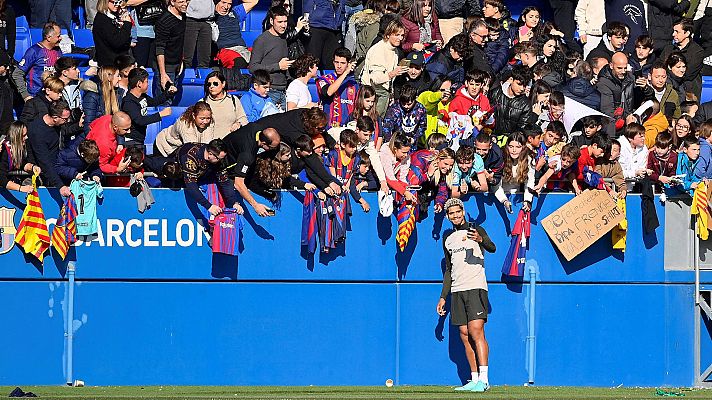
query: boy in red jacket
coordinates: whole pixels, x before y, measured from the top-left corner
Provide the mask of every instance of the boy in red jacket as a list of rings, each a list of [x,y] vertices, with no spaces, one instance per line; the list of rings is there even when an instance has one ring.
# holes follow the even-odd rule
[[[451,102],[449,108],[449,113],[455,113],[459,115],[468,115],[473,117],[473,125],[480,131],[485,124],[492,126],[494,121],[486,121],[487,117],[491,110],[491,106],[489,100],[485,94],[485,90],[490,81],[490,76],[485,72],[477,70],[471,70],[466,73],[464,86],[457,91],[454,98]]]

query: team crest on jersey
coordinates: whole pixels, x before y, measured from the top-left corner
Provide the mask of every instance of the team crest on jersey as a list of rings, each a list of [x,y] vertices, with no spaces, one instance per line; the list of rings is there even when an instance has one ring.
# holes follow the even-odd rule
[[[16,229],[14,221],[14,217],[16,210],[15,208],[0,207],[0,255],[9,252],[14,246],[14,241],[16,233]]]

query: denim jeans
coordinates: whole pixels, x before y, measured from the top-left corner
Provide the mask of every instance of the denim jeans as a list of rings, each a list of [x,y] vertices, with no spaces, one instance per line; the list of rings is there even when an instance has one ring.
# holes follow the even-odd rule
[[[30,8],[30,28],[43,28],[44,24],[50,21],[54,21],[59,25],[61,29],[67,29],[69,35],[72,36],[71,30],[72,12],[71,0],[29,0]]]
[[[175,94],[172,100],[169,99],[160,105],[166,106],[170,106],[179,102],[182,96],[182,82],[184,74],[184,69],[179,66],[174,66],[166,65],[166,72],[169,77],[170,81],[174,83],[178,90]],[[163,88],[161,87],[160,76],[156,68],[153,80],[153,98],[159,97],[163,92]]]
[[[275,105],[279,106],[284,112],[286,109],[286,90],[282,90],[273,88],[272,87],[268,93],[269,97]]]

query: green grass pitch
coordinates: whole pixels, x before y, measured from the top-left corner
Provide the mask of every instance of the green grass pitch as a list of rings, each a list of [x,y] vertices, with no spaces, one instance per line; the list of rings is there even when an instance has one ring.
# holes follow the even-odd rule
[[[656,396],[656,388],[602,388],[580,387],[496,386],[486,393],[462,393],[453,391],[453,387],[439,386],[357,387],[304,386],[296,387],[274,386],[133,386],[83,387],[77,388],[57,386],[22,386],[22,390],[34,392],[41,399],[97,399],[101,400],[126,399],[176,399],[258,399],[273,400],[280,399],[289,400],[312,399],[471,399],[475,398],[490,399],[660,399],[664,397]],[[683,389],[666,389],[681,394],[683,399],[712,399],[712,390]],[[5,397],[15,388],[5,386],[0,388],[0,397]]]

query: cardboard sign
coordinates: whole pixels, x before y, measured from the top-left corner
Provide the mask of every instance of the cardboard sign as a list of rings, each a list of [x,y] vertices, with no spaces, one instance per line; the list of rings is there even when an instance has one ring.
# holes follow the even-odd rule
[[[568,262],[614,228],[624,218],[624,214],[617,206],[615,201],[604,190],[586,190],[545,218],[542,222],[544,229]]]

